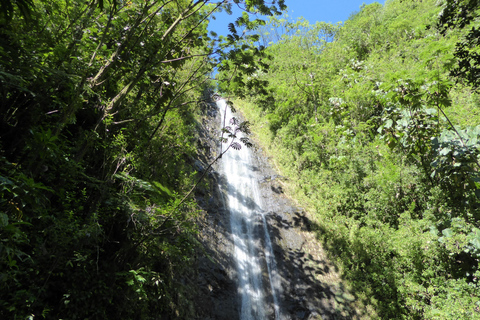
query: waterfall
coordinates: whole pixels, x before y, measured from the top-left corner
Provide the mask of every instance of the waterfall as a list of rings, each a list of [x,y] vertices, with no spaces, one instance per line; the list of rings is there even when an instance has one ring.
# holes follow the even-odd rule
[[[240,150],[231,149],[226,152],[221,161],[223,173],[226,179],[227,201],[230,217],[232,237],[234,249],[233,253],[235,258],[238,275],[238,290],[241,301],[240,320],[269,319],[281,319],[279,301],[278,297],[280,288],[277,279],[275,258],[273,252],[271,239],[268,231],[267,222],[262,205],[258,182],[258,177],[252,164],[252,158],[251,151],[243,145]],[[222,99],[217,102],[222,119],[221,127],[233,117],[230,108],[226,106],[226,102]]]

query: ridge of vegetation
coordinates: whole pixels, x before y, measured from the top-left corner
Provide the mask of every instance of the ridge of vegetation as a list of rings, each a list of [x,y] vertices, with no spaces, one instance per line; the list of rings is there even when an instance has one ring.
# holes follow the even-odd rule
[[[365,317],[384,319],[480,319],[479,269],[480,247],[480,198],[479,151],[480,126],[478,84],[478,2],[466,0],[433,1],[391,0],[382,5],[375,3],[363,6],[342,25],[322,23],[310,24],[303,19],[292,21],[282,18],[270,18],[259,38],[267,47],[269,69],[250,74],[261,86],[250,89],[223,81],[225,75],[219,74],[219,90],[232,94],[237,106],[253,124],[253,130],[272,155],[284,175],[288,177],[290,190],[309,211],[312,227],[333,259],[341,265],[344,278],[350,283],[359,305],[367,306]]]

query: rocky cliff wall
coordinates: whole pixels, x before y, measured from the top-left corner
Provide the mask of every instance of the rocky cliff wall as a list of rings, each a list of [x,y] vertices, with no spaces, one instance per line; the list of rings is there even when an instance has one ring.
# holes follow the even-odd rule
[[[354,319],[358,318],[350,304],[354,299],[342,285],[335,266],[328,261],[320,245],[309,231],[310,223],[307,214],[284,193],[284,185],[289,181],[276,173],[269,158],[257,144],[252,167],[258,174],[264,209],[273,246],[282,288],[281,299],[281,306],[284,319]],[[226,180],[219,172],[220,159],[207,176],[209,186],[197,189],[196,198],[203,210],[203,216],[199,221],[201,228],[198,238],[200,245],[196,259],[195,300],[197,319],[207,320],[212,319],[223,319],[234,320],[239,319],[239,297],[237,291],[237,277],[233,252],[233,243],[230,231],[230,218],[225,202],[225,195],[222,186]],[[199,145],[202,149],[202,155],[194,162],[198,171],[204,170],[220,151],[218,143],[220,118],[217,106],[213,102],[205,106],[204,115],[199,134]]]

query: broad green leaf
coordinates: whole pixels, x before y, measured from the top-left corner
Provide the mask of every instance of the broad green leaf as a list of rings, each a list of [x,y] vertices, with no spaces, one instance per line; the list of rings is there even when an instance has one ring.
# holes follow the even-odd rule
[[[446,147],[447,148],[442,148],[439,152],[440,155],[445,155],[449,154],[452,150],[450,148]]]

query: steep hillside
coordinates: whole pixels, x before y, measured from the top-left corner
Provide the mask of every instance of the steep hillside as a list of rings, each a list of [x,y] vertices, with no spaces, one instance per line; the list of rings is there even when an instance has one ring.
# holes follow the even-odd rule
[[[342,25],[271,19],[264,30],[282,26],[287,32],[267,46],[270,56],[269,69],[252,73],[249,77],[264,85],[248,90],[220,82],[220,89],[237,96],[236,105],[254,124],[255,131],[278,165],[283,175],[290,177],[288,189],[308,210],[317,234],[332,258],[341,263],[343,275],[351,284],[357,299],[372,307],[381,319],[480,319],[480,308],[478,260],[480,256],[479,153],[480,122],[475,77],[477,36],[472,27],[477,25],[474,1],[391,1],[383,6],[377,3],[365,6]],[[467,12],[467,19],[453,19]],[[463,11],[455,11],[462,5],[467,5]]]

